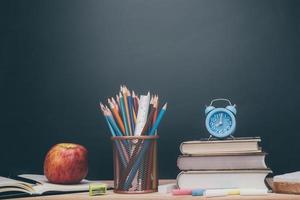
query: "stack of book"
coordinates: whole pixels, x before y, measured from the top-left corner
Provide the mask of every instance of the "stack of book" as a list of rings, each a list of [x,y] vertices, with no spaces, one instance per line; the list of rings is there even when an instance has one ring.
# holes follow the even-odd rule
[[[265,178],[270,171],[265,164],[265,159],[266,153],[261,150],[259,143],[262,140],[258,137],[253,138],[238,138],[222,140],[209,140],[191,141],[183,142],[180,147],[180,150],[183,155],[178,156],[177,165],[181,171],[177,177],[177,183],[179,188],[184,189],[193,189],[197,188],[208,189],[244,188],[263,189],[267,189],[265,182]]]

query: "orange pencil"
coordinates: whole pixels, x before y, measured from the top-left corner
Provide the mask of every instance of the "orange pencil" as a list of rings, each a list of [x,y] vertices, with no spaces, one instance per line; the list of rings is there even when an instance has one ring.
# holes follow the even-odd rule
[[[118,105],[119,111],[120,116],[122,114],[121,111],[120,99],[119,95],[116,95],[116,104]],[[113,100],[114,100],[114,99],[113,98]]]
[[[124,99],[125,109],[127,118],[128,128],[129,126],[129,131],[130,135],[134,135],[133,134],[131,126],[129,111],[127,97],[127,90],[126,86],[124,86],[122,87],[121,85],[121,91],[123,91],[123,95]]]
[[[121,118],[119,114],[119,112],[117,106],[109,99],[108,98],[108,102],[114,116],[117,121],[117,124],[118,122],[120,128],[121,128],[123,135],[125,135],[125,128]]]
[[[118,104],[112,96],[111,100],[113,104],[113,106],[114,104],[117,109],[119,115],[121,115],[120,107],[119,106],[119,102]]]
[[[119,112],[120,110],[119,109],[119,105],[118,105],[113,97],[111,97],[111,101],[114,106],[115,106],[117,111]]]

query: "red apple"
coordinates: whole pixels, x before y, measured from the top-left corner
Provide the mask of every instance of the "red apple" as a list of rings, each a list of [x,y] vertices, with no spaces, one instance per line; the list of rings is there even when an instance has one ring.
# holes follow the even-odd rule
[[[45,158],[44,165],[44,173],[49,182],[59,184],[74,184],[78,183],[85,178],[88,172],[88,160],[87,156],[88,152],[87,152],[86,148],[78,144],[66,143],[62,143],[54,146],[50,149]]]

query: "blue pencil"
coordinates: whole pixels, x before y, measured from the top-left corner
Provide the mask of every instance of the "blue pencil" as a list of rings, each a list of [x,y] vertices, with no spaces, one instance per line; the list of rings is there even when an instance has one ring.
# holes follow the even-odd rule
[[[117,143],[119,142],[115,140],[115,142],[114,140],[116,146],[119,153],[118,153],[120,157],[122,165],[125,167],[127,164],[127,162],[124,156],[124,153],[121,148],[119,143]],[[107,117],[105,117],[108,124],[110,130],[113,136],[116,136],[114,131],[112,127],[109,122],[109,121]]]
[[[116,136],[114,131],[108,120],[109,119],[105,116],[106,121],[109,127],[110,133],[111,131],[112,136]]]
[[[166,111],[167,107],[167,103],[166,103],[161,110],[158,116],[156,121],[153,126],[149,134],[150,135],[154,135],[156,130],[158,127],[160,123],[160,122],[162,119]]]
[[[127,98],[128,100],[128,105],[130,116],[130,120],[133,133],[135,128],[133,113],[134,112],[133,110],[133,101],[132,96],[129,95]]]
[[[124,185],[125,190],[128,190],[134,178],[137,171],[138,170],[142,160],[144,157],[144,155],[149,147],[150,143],[151,145],[150,141],[146,141],[145,139],[144,145],[141,150],[139,154],[138,155],[137,159],[133,165],[131,170],[126,181]],[[157,129],[159,124],[163,117],[167,108],[167,103],[166,103],[161,110],[153,127],[150,132],[150,136],[155,134],[156,129]]]
[[[118,127],[112,115],[111,111],[107,108],[108,113],[107,117],[114,130],[115,130],[118,136],[122,136],[122,132],[121,131]]]
[[[107,115],[108,114],[106,109],[105,111],[105,108],[102,103],[100,103],[101,109],[103,113],[107,123],[111,132],[112,136],[116,136],[115,132],[112,127],[109,121],[109,119]],[[122,165],[125,167],[127,164],[127,162],[124,156],[124,152],[122,150],[119,143],[117,143],[119,142],[115,140],[115,142],[114,140],[116,146],[119,153],[118,153],[120,157]]]
[[[139,153],[138,157],[135,162],[129,174],[128,173],[128,177],[124,185],[124,189],[127,190],[128,190],[138,170],[145,155],[144,155],[149,147],[150,145],[150,141],[145,141],[141,150]]]

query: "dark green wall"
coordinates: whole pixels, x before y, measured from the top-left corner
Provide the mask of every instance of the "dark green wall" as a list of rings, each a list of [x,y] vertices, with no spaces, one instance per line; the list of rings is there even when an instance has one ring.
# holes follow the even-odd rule
[[[22,173],[41,173],[44,155],[51,146],[60,142],[76,142],[88,147],[90,158],[90,169],[89,178],[100,179],[112,179],[112,153],[109,133],[104,120],[97,107],[99,100],[104,101],[108,97],[117,93],[120,84],[126,84],[140,93],[145,93],[149,90],[159,94],[163,101],[168,101],[169,108],[159,129],[159,158],[160,178],[174,178],[178,172],[176,165],[176,159],[179,153],[179,144],[185,140],[196,139],[208,136],[204,126],[204,106],[214,97],[228,97],[238,105],[237,127],[236,136],[261,136],[263,149],[269,153],[267,162],[275,174],[299,170],[300,134],[299,130],[300,118],[300,6],[299,1],[281,0],[259,0],[251,1],[229,0],[149,0],[50,1],[20,1],[0,1],[0,84],[1,89],[0,108],[0,175],[8,175]]]

